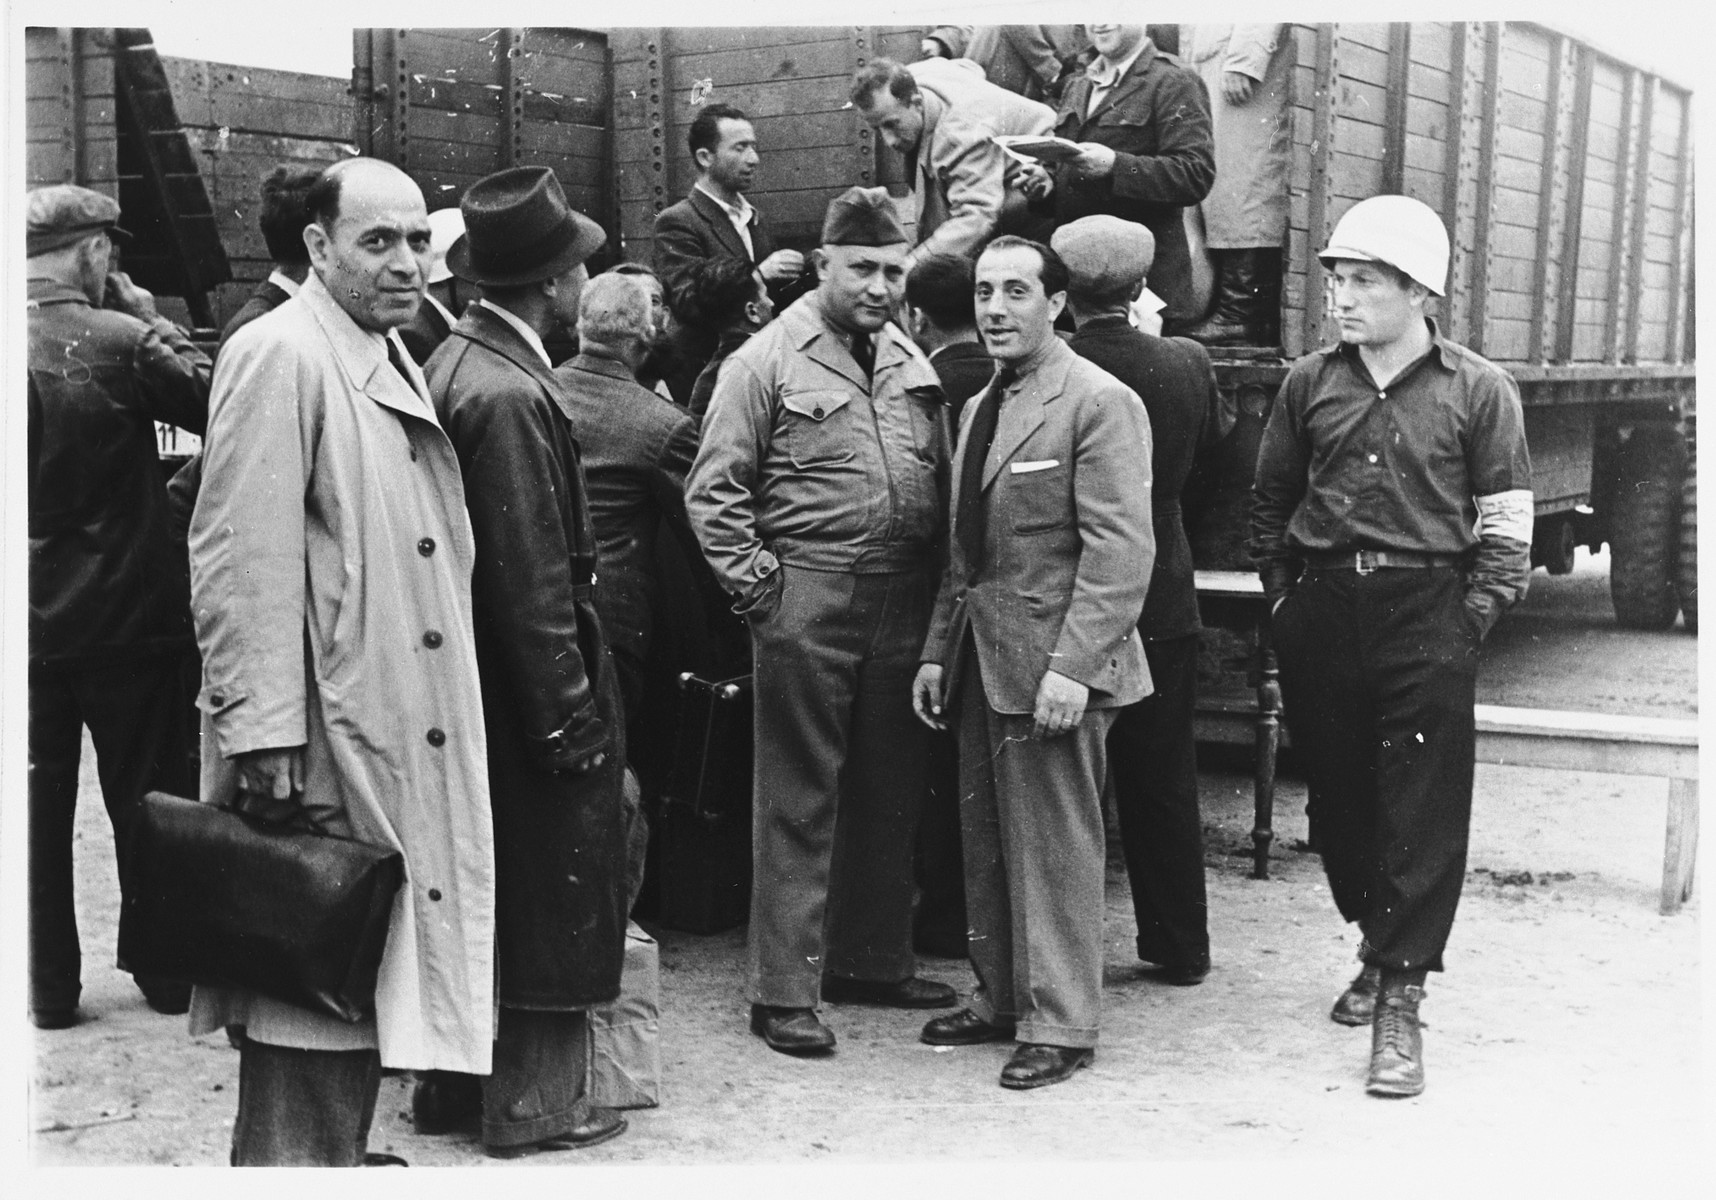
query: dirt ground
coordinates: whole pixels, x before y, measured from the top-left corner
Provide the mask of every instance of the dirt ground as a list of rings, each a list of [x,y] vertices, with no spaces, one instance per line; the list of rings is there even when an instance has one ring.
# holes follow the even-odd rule
[[[1271,880],[1249,879],[1250,779],[1231,762],[1203,772],[1214,971],[1200,988],[1169,988],[1139,978],[1124,872],[1110,863],[1104,1028],[1095,1066],[1064,1086],[1018,1094],[996,1086],[1007,1046],[932,1049],[915,1040],[924,1015],[854,1007],[825,1010],[841,1041],[832,1059],[803,1062],[773,1053],[745,1031],[741,930],[711,937],[661,933],[663,1106],[633,1113],[628,1134],[598,1148],[531,1158],[522,1165],[658,1164],[1035,1164],[1143,1160],[1376,1158],[1421,1174],[1457,1164],[1522,1164],[1536,1177],[1592,1160],[1679,1178],[1703,1135],[1700,900],[1670,918],[1656,912],[1667,786],[1656,780],[1479,766],[1468,883],[1444,976],[1432,977],[1426,1003],[1428,1092],[1413,1101],[1378,1101],[1362,1093],[1369,1034],[1330,1023],[1326,1010],[1353,968],[1357,936],[1336,917],[1317,858],[1302,851],[1304,785],[1286,777],[1278,790]],[[154,1015],[112,963],[117,900],[108,834],[89,763],[78,828],[80,918],[85,940],[85,1023],[68,1031],[39,1034],[29,1116],[35,1165],[223,1164],[234,1112],[238,1055],[219,1038],[191,1042],[180,1019]],[[1653,636],[1614,630],[1599,558],[1563,580],[1534,575],[1532,596],[1498,628],[1479,696],[1489,702],[1663,715],[1696,714],[1696,642],[1680,630]],[[497,1165],[462,1137],[419,1138],[409,1128],[409,1079],[385,1079],[370,1148],[402,1154],[414,1165]],[[968,990],[974,980],[964,961],[924,959],[922,973]],[[1232,1175],[1231,1187],[1275,1191],[1288,1177]],[[675,1192],[703,1186],[670,1172]],[[852,1177],[818,1172],[811,1185]]]

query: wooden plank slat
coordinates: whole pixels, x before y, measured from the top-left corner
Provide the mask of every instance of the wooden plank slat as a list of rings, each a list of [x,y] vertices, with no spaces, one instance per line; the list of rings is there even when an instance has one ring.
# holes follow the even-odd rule
[[[1632,178],[1633,192],[1630,202],[1632,222],[1628,238],[1629,248],[1628,312],[1631,317],[1623,343],[1622,362],[1638,362],[1639,344],[1639,314],[1643,282],[1642,272],[1649,191],[1648,152],[1654,132],[1655,104],[1658,81],[1653,75],[1640,73],[1640,114],[1635,166]]]
[[[1405,23],[1390,24],[1385,95],[1385,139],[1382,164],[1382,186],[1384,191],[1397,194],[1403,192],[1407,125],[1407,94],[1411,39],[1411,26]]]
[[[1470,289],[1468,343],[1477,353],[1493,356],[1499,352],[1490,343],[1490,323],[1486,318],[1485,306],[1488,289],[1495,196],[1494,173],[1498,141],[1501,32],[1498,26],[1490,24],[1483,27],[1482,48],[1479,151],[1475,205],[1475,234]]]
[[[1305,282],[1301,335],[1297,352],[1321,344],[1325,321],[1324,270],[1315,253],[1328,242],[1334,218],[1332,166],[1338,97],[1337,26],[1325,23],[1315,28],[1315,49],[1310,59],[1315,69],[1314,87],[1308,97],[1312,118],[1312,173],[1305,248],[1300,261]]]
[[[1560,278],[1557,300],[1557,324],[1553,331],[1553,343],[1547,347],[1548,356],[1558,362],[1571,359],[1581,269],[1580,252],[1587,209],[1585,198],[1588,175],[1592,57],[1581,46],[1569,45],[1574,94],[1568,119],[1570,123],[1568,146],[1562,168],[1565,174],[1565,218],[1557,259]]]

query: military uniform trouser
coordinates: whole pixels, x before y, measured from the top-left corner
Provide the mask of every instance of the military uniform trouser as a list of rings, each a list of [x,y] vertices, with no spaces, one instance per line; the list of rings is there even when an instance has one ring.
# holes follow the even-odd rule
[[[1465,617],[1462,573],[1453,567],[1424,569],[1385,568],[1363,575],[1351,570],[1309,571],[1272,619],[1288,729],[1309,776],[1308,816],[1337,907],[1346,920],[1360,924],[1365,962],[1392,970],[1440,970],[1464,880],[1473,784],[1475,675],[1480,643]]]
[[[929,620],[936,577],[929,569],[887,574],[828,573],[784,564],[779,607],[766,617],[753,618],[755,742],[753,845],[754,878],[749,929],[751,998],[755,1003],[785,1007],[815,1007],[823,973],[876,982],[897,982],[914,974],[912,947],[913,847],[926,779],[927,731],[912,712],[910,694]]]
[[[73,839],[83,728],[87,726],[95,749],[102,796],[112,825],[117,859],[124,864],[132,822],[145,792],[156,789],[195,799],[198,785],[188,756],[185,723],[190,712],[183,693],[183,653],[169,652],[110,662],[83,661],[31,666],[29,673],[29,887],[31,1007],[37,1012],[75,1009],[80,995],[81,950],[74,908]]]

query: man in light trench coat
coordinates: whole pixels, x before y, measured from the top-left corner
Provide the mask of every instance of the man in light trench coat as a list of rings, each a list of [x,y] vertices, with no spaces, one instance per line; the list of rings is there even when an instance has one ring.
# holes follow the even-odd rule
[[[329,168],[308,197],[315,220],[304,231],[314,270],[296,297],[236,333],[215,370],[201,490],[190,529],[193,610],[203,659],[203,798],[403,851],[405,866],[378,978],[374,1018],[352,1025],[254,994],[199,987],[192,1004],[191,1033],[246,1025],[232,1153],[233,1165],[354,1165],[362,1163],[382,1067],[489,1073],[494,1026],[494,876],[485,735],[472,628],[473,542],[456,455],[429,402],[424,379],[392,331],[412,317],[424,291],[430,236],[423,196],[407,175],[375,159],[352,159]]]

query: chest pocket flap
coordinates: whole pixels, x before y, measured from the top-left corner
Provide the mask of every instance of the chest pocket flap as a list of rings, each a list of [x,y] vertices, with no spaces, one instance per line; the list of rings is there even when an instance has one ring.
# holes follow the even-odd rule
[[[782,391],[781,401],[784,407],[792,412],[818,422],[822,421],[849,403],[851,396],[847,393],[835,390]]]

